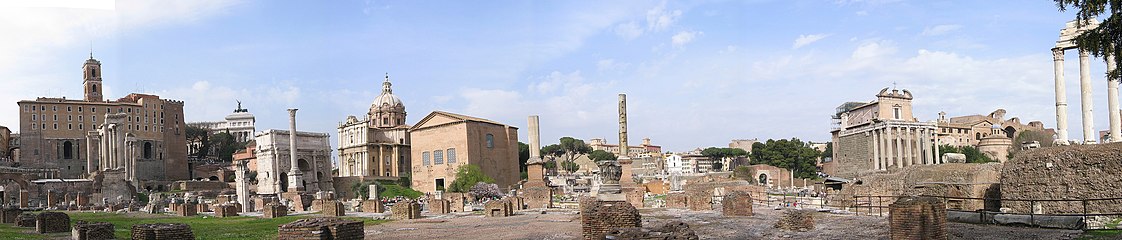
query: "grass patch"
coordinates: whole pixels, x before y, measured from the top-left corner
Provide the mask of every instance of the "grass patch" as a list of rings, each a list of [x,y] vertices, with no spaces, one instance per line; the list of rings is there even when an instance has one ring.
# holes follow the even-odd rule
[[[1091,231],[1086,231],[1077,239],[1082,240],[1088,240],[1109,239],[1117,239],[1122,238],[1122,230],[1089,230]]]
[[[192,231],[197,239],[276,239],[277,226],[295,221],[299,219],[318,217],[321,215],[315,214],[292,216],[270,219],[243,216],[226,218],[205,217],[201,216],[183,217],[168,215],[137,213],[127,213],[123,214],[98,212],[67,212],[73,222],[79,221],[96,222],[108,222],[115,225],[115,236],[119,239],[131,239],[131,227],[136,224],[159,223],[185,223],[191,226]],[[34,228],[19,228],[12,224],[0,224],[0,239],[55,239],[68,237],[70,232],[43,235],[34,233]],[[388,220],[376,220],[372,218],[352,217],[341,217],[350,220],[361,221],[368,226],[388,222]]]

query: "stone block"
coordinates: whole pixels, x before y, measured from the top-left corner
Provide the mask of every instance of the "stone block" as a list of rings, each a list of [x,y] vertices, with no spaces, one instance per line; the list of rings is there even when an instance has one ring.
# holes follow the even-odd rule
[[[176,214],[178,216],[193,216],[197,215],[197,204],[193,203],[184,203],[180,204],[176,204],[175,208],[173,210]]]
[[[902,197],[889,206],[890,239],[947,239],[946,210],[945,204],[938,198],[930,197]]]
[[[553,193],[552,188],[544,185],[540,186],[532,186],[524,187],[520,196],[524,198],[525,204],[527,208],[553,208],[552,201]]]
[[[322,210],[320,211],[322,215],[327,216],[345,216],[345,208],[341,202],[333,200],[328,200],[320,199],[315,201],[320,205]]]
[[[215,207],[214,209],[214,213],[215,217],[228,217],[239,216],[238,213],[238,207],[234,205],[230,204],[225,204],[227,205],[220,205]]]
[[[792,231],[806,232],[815,229],[815,222],[813,217],[814,211],[808,210],[800,210],[790,209],[785,211],[775,225],[775,228]]]
[[[380,201],[376,200],[364,200],[361,205],[362,205],[362,210],[363,212],[374,213],[382,213],[386,211],[385,207]]]
[[[666,204],[666,208],[679,209],[689,209],[688,204],[688,195],[680,192],[676,192],[672,193],[668,193],[665,198]]]
[[[580,216],[582,227],[582,235],[585,240],[600,239],[605,239],[606,234],[616,229],[634,227],[642,227],[641,217],[638,211],[632,204],[625,201],[602,201],[586,200],[582,199],[581,204]]]
[[[737,191],[733,191],[724,196],[722,200],[723,215],[728,216],[751,216],[753,213],[753,207],[751,195],[747,192]]]
[[[485,216],[490,217],[504,217],[513,215],[513,205],[509,199],[504,199],[502,200],[493,200],[488,202],[484,204],[484,212]]]
[[[60,212],[42,212],[35,217],[35,227],[37,233],[46,233],[67,232],[71,231],[70,226],[70,218],[67,214]]]
[[[263,216],[266,218],[274,218],[286,216],[288,212],[288,207],[280,204],[273,203],[269,203],[271,204],[265,206],[263,210]]]
[[[278,240],[294,240],[317,239],[350,240],[358,240],[364,238],[364,226],[362,222],[329,217],[323,218],[315,218],[301,219],[278,227]]]
[[[115,227],[113,224],[105,222],[91,222],[77,221],[73,227],[71,236],[73,240],[104,240],[115,239],[114,233]]]
[[[24,212],[19,215],[16,220],[16,225],[19,227],[32,227],[32,228],[36,226],[36,218],[37,214],[29,212]]]
[[[0,223],[16,223],[16,220],[18,216],[22,213],[22,210],[18,208],[14,207],[10,207],[0,210]]]
[[[434,199],[429,201],[429,212],[435,214],[446,214],[450,213],[450,201],[441,199]]]
[[[155,223],[151,224],[137,224],[132,226],[131,230],[132,240],[194,240],[195,238],[189,225],[181,223]]]
[[[420,204],[412,201],[401,201],[403,202],[398,202],[393,205],[390,210],[392,214],[392,218],[399,220],[412,219],[416,219],[421,218],[421,208]]]

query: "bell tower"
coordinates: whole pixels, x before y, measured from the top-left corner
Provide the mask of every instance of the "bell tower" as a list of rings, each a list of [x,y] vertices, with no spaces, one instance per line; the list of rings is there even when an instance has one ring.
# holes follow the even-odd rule
[[[102,92],[103,88],[102,80],[101,63],[92,57],[92,51],[90,57],[82,66],[84,79],[83,84],[84,100],[91,102],[100,102],[103,98]]]

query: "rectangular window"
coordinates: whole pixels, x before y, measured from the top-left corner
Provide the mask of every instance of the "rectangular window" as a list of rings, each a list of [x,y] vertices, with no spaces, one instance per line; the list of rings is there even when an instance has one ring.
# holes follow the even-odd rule
[[[436,179],[434,179],[435,185],[435,190],[438,191],[445,191],[445,183],[444,179],[440,178]]]
[[[78,116],[78,120],[80,123],[83,119],[83,116],[81,115]]]
[[[91,121],[92,123],[96,123],[97,121],[96,122],[97,116],[95,115],[93,116],[91,116]]]
[[[426,166],[430,165],[429,154],[429,152],[423,152],[422,155],[422,163],[425,167]]]
[[[79,129],[82,130],[83,128],[83,124],[80,123],[79,125]]]
[[[53,119],[54,121],[58,121],[58,117],[56,116],[58,116],[56,113],[54,116],[53,114]]]
[[[72,129],[72,124],[68,124],[68,128],[67,126],[68,130],[72,130],[73,128]]]
[[[456,162],[456,155],[455,148],[450,148],[446,150],[447,158],[447,163],[451,164]]]
[[[494,146],[494,136],[491,134],[487,134],[486,137],[486,147],[489,148],[493,148]]]
[[[31,121],[32,119],[32,121],[36,121],[37,117],[37,115],[33,115],[35,114],[31,115],[32,117]]]
[[[53,125],[53,129],[57,130],[58,128],[58,124],[56,123],[54,124]]]
[[[67,112],[71,112],[72,111],[72,107],[68,106],[67,107]]]
[[[52,106],[52,111],[53,111],[57,112],[58,110],[57,111],[57,106]]]
[[[96,112],[96,107],[91,107],[91,112]]]
[[[83,107],[79,106],[78,111],[78,112],[82,112],[83,111]]]
[[[68,118],[67,121],[72,121],[73,119],[73,115],[68,115],[67,118]]]
[[[438,165],[443,164],[443,151],[441,150],[435,150],[433,153],[434,165]]]

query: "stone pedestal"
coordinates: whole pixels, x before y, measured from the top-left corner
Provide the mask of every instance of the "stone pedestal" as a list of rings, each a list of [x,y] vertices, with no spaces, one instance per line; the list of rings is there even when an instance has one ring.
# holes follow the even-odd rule
[[[72,239],[77,240],[96,240],[115,239],[114,233],[115,227],[113,224],[105,222],[95,222],[91,223],[82,221],[77,221],[74,225],[72,232]]]
[[[178,204],[177,205],[173,210],[178,216],[193,216],[197,215],[197,204],[189,202],[188,203]]]
[[[345,209],[342,203],[334,200],[316,200],[322,208],[321,214],[325,216],[345,216]]]
[[[287,207],[283,205],[277,204],[269,204],[263,208],[263,216],[266,218],[274,218],[286,216],[288,211]]]
[[[397,220],[416,219],[421,218],[421,208],[420,204],[412,201],[405,201],[396,203],[392,207],[391,205],[392,218]]]
[[[775,225],[775,228],[792,231],[806,232],[815,229],[815,222],[813,217],[814,211],[808,210],[797,210],[791,209],[785,211],[779,220]]]
[[[237,212],[239,210],[237,206],[230,204],[226,204],[228,205],[223,205],[215,206],[213,210],[214,210],[214,213],[215,217],[228,217],[239,216]]]
[[[449,200],[438,199],[430,200],[428,205],[430,213],[437,214],[447,214],[451,212],[451,206]]]
[[[292,208],[296,211],[311,211],[310,207],[312,199],[304,194],[296,192],[286,192],[281,194],[282,198],[292,203]]]
[[[386,210],[384,206],[380,201],[376,200],[366,200],[362,202],[362,212],[377,213],[382,213]]]
[[[68,232],[70,231],[70,218],[67,214],[60,212],[45,212],[38,214],[35,218],[35,227],[37,233],[45,233]]]
[[[889,206],[890,235],[891,239],[947,239],[946,220],[946,209],[944,204],[940,199],[931,197],[904,197],[899,199],[894,203]]]
[[[501,217],[512,216],[514,208],[512,202],[507,199],[500,200],[490,201],[485,204],[484,214],[488,217]]]

